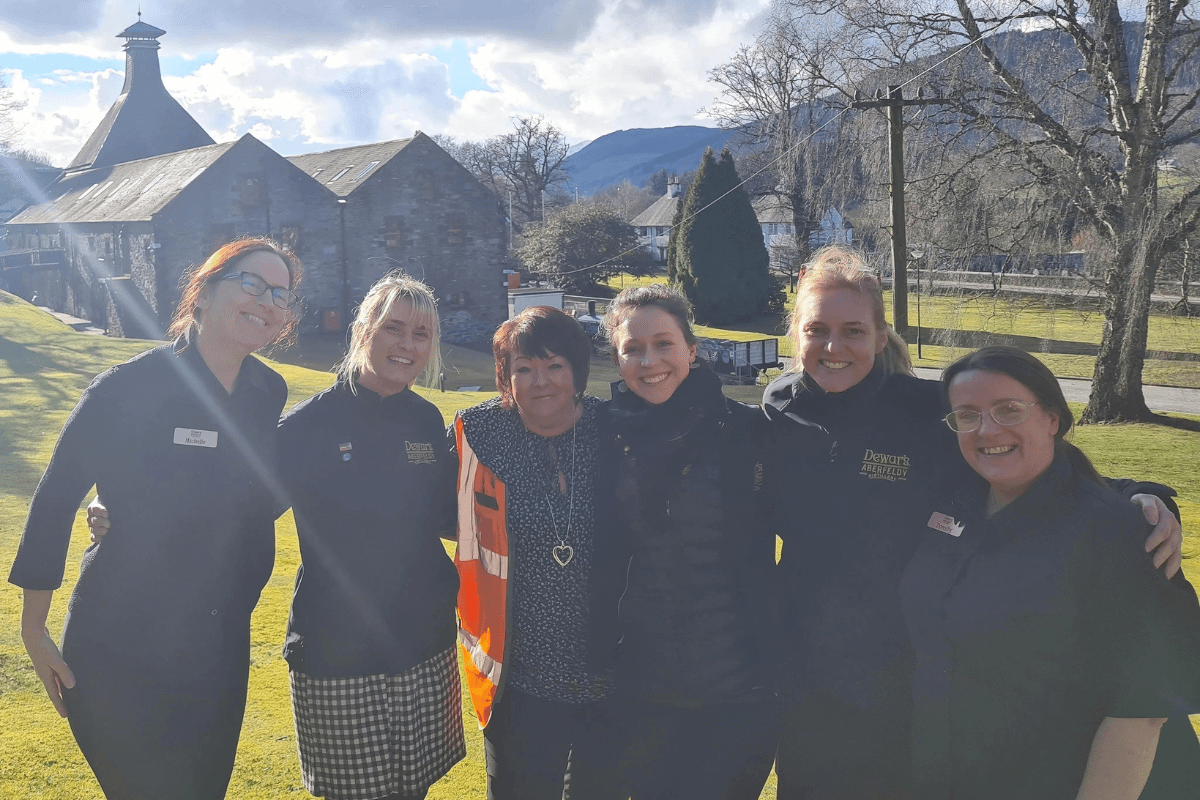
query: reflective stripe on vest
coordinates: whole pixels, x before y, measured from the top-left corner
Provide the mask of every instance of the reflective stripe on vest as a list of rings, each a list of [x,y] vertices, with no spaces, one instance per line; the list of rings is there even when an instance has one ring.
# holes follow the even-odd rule
[[[505,651],[508,593],[508,541],[506,523],[505,485],[489,468],[481,463],[466,438],[462,420],[458,416],[454,424],[459,463],[457,486],[458,510],[457,547],[454,561],[460,577],[458,601],[459,639],[464,658],[464,671],[469,691],[481,728],[487,726],[494,701],[500,689]]]

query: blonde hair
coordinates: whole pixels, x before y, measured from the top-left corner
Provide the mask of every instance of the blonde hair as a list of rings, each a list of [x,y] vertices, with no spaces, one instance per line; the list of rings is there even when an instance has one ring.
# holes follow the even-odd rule
[[[409,300],[415,319],[424,319],[432,331],[432,342],[429,360],[419,380],[423,386],[432,386],[442,369],[440,350],[440,329],[436,300],[431,289],[424,283],[396,269],[385,275],[372,286],[357,309],[351,328],[350,344],[346,354],[336,367],[337,376],[353,385],[355,381],[368,367],[371,340],[389,318],[396,302],[402,299]]]
[[[827,292],[842,289],[855,291],[868,300],[874,312],[875,326],[886,333],[887,341],[883,351],[876,356],[885,374],[901,373],[911,375],[913,371],[907,344],[886,321],[880,281],[859,252],[843,245],[831,245],[820,249],[801,270],[797,283],[795,304],[788,323],[788,334],[798,351],[803,322],[801,309],[804,297],[815,292]],[[802,371],[802,365],[798,357],[793,360],[790,371]]]

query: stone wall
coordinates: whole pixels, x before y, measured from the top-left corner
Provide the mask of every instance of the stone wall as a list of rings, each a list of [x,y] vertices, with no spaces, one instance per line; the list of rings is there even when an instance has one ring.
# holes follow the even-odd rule
[[[438,300],[443,339],[452,342],[486,340],[507,315],[507,296],[502,272],[506,267],[506,222],[495,195],[428,137],[420,133],[404,149],[364,180],[361,186],[345,198],[347,265],[353,309],[374,281],[397,267],[431,285]]]

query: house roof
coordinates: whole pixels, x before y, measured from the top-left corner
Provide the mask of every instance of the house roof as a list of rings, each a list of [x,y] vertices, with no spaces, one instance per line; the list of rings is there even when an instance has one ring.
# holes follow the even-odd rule
[[[417,137],[288,157],[289,161],[339,196],[347,196]]]
[[[793,222],[791,204],[785,196],[772,194],[759,197],[753,200],[752,204],[759,224],[780,223],[790,224]]]
[[[46,189],[47,201],[29,207],[9,221],[8,225],[53,223],[118,222],[149,220],[189,184],[232,148],[246,139],[248,134],[235,142],[211,145],[118,164],[112,166],[68,173]]]
[[[669,226],[673,224],[676,211],[683,197],[671,197],[664,195],[633,219],[630,224],[636,227],[648,227]]]
[[[117,36],[126,39],[126,69],[125,82],[121,93],[76,156],[67,167],[68,171],[110,166],[115,164],[213,144],[214,140],[163,86],[157,52],[159,45],[156,39],[165,32],[140,20]]]

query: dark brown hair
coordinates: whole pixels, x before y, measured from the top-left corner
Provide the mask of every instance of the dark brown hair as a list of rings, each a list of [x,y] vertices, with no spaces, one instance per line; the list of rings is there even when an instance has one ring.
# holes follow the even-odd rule
[[[657,307],[670,314],[677,322],[682,332],[685,343],[691,346],[698,342],[692,327],[692,305],[685,295],[679,290],[660,284],[654,284],[649,286],[630,287],[619,293],[609,306],[603,321],[603,326],[613,350],[613,359],[617,357],[615,336],[618,328],[625,321],[639,308],[648,307]]]
[[[501,403],[504,408],[512,408],[514,403],[510,373],[512,361],[519,356],[546,359],[555,355],[563,357],[571,367],[575,391],[578,396],[585,390],[590,368],[591,342],[583,328],[574,318],[560,310],[549,306],[532,306],[500,326],[493,337],[493,349],[495,361],[496,386],[501,396]]]
[[[199,300],[208,287],[223,276],[233,271],[241,260],[255,252],[268,252],[278,256],[284,262],[289,274],[289,289],[294,291],[301,281],[302,269],[299,259],[272,239],[265,237],[246,237],[237,239],[222,246],[200,265],[185,272],[181,280],[181,298],[168,333],[168,338],[175,339],[194,334],[200,317]],[[282,344],[291,340],[298,322],[297,315],[289,312],[275,343]]]
[[[1063,438],[1074,426],[1074,418],[1057,379],[1048,367],[1035,357],[1019,349],[1006,346],[988,346],[961,357],[945,369],[942,376],[942,390],[948,406],[950,384],[961,374],[972,371],[988,372],[1007,376],[1017,381],[1031,391],[1042,408],[1058,417],[1058,429],[1055,435],[1055,450],[1067,454],[1076,469],[1086,477],[1098,483],[1105,483],[1083,451]]]

